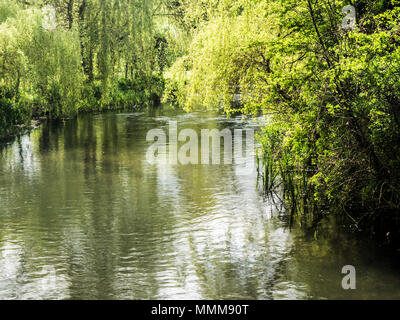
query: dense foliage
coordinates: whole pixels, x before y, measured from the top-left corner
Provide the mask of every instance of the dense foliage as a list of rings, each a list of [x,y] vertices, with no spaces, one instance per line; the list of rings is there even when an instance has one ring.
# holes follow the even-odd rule
[[[391,241],[398,237],[400,210],[400,80],[400,0],[365,1],[353,1],[357,14],[357,22],[355,30],[344,30],[342,26],[344,15],[341,9],[350,2],[334,0],[276,0],[264,1],[226,0],[209,2],[216,4],[194,28],[191,44],[185,55],[178,59],[169,72],[166,97],[190,109],[196,106],[219,107],[229,114],[240,111],[246,114],[257,114],[261,112],[268,116],[270,123],[259,137],[261,148],[260,165],[267,191],[283,188],[287,205],[293,214],[297,213],[304,217],[311,213],[314,225],[324,214],[341,213],[349,218],[354,228],[367,230]],[[233,95],[242,94],[242,103],[240,107],[232,103]]]
[[[9,0],[0,0],[0,136],[15,132],[15,125],[27,124],[32,116],[47,116],[51,118],[63,118],[72,116],[78,112],[130,106],[154,104],[160,100],[164,84],[161,72],[171,64],[173,43],[168,40],[169,31],[164,28],[160,18],[156,20],[157,12],[163,12],[165,6],[150,0],[39,0],[31,1]],[[56,28],[45,28],[46,12],[41,9],[50,4],[56,11]]]

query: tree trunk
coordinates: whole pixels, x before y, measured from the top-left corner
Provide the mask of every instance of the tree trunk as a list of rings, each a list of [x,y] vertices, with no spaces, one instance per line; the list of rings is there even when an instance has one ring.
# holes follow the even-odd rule
[[[69,0],[67,4],[67,12],[68,26],[69,30],[72,29],[73,21],[73,10],[74,0]]]

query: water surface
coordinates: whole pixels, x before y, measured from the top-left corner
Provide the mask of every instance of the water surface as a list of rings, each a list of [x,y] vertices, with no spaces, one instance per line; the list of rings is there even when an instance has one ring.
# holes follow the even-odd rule
[[[307,237],[299,231],[289,229],[286,216],[257,190],[257,174],[239,176],[234,165],[151,165],[146,160],[146,152],[151,143],[145,141],[148,130],[156,128],[167,130],[169,120],[178,120],[178,128],[206,129],[245,128],[251,125],[248,121],[206,113],[183,114],[168,108],[134,113],[114,113],[82,116],[64,123],[48,123],[30,133],[0,147],[0,299],[363,299],[400,298],[400,276],[395,258],[379,253],[379,249],[353,236],[337,232],[335,225],[328,223],[328,234],[316,237]],[[341,267],[351,264],[357,268],[357,290],[346,291],[341,288]]]

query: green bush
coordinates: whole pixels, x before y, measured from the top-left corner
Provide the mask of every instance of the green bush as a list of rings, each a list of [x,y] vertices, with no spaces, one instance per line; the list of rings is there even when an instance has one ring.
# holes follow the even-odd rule
[[[110,108],[123,108],[159,105],[164,89],[164,79],[160,76],[153,76],[149,77],[143,76],[139,76],[134,79],[119,79],[112,88],[112,90],[107,106]]]
[[[31,117],[30,110],[29,106],[28,106],[22,102],[18,103],[14,103],[11,99],[4,97],[0,97],[0,138],[14,133],[17,131],[17,126],[22,125],[27,125],[29,122]]]

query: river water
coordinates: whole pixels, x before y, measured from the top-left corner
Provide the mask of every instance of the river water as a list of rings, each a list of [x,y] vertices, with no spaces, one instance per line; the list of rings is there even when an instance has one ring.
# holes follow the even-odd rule
[[[145,158],[151,142],[145,140],[148,130],[158,128],[168,132],[169,121],[177,121],[179,129],[232,129],[255,127],[251,122],[236,118],[229,119],[207,112],[185,114],[166,107],[134,113],[108,113],[97,115],[84,115],[63,123],[47,123],[28,134],[0,146],[0,299],[365,299],[400,299],[400,274],[396,258],[357,236],[341,233],[333,222],[327,222],[326,233],[311,238],[296,228],[290,229],[286,218],[277,204],[264,197],[257,187],[257,173],[238,175],[236,164],[206,165],[188,165],[150,164]],[[341,269],[345,264],[356,267],[357,290],[343,290]]]

